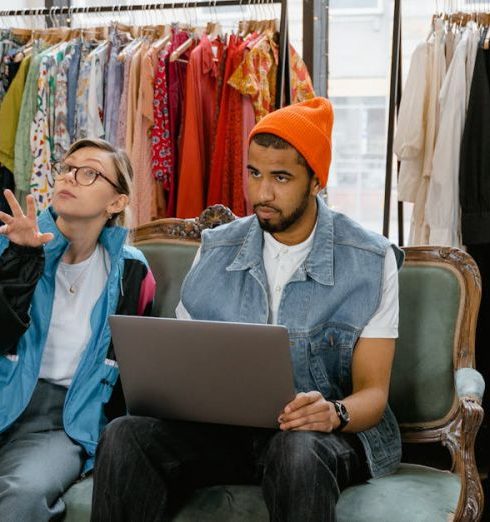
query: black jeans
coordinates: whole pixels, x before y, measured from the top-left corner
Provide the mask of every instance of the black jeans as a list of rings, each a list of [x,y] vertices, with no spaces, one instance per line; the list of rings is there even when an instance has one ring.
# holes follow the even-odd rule
[[[193,490],[202,487],[219,484],[262,484],[264,498],[273,522],[319,522],[336,520],[335,506],[341,490],[351,484],[365,480],[368,476],[365,453],[356,435],[299,431],[285,432],[274,430],[160,420],[144,417],[127,416],[116,419],[104,431],[98,447],[95,464],[92,522],[146,522],[169,521]]]

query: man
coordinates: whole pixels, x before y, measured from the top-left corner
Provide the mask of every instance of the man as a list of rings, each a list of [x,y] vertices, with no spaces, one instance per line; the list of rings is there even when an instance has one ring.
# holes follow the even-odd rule
[[[277,430],[271,430],[168,421],[138,417],[120,418],[109,426],[100,443],[96,461],[92,520],[166,521],[193,489],[207,485],[233,483],[261,483],[271,521],[317,522],[335,520],[335,506],[340,490],[353,483],[393,472],[398,466],[401,452],[398,428],[387,401],[398,319],[397,265],[401,265],[403,255],[383,237],[367,231],[344,216],[328,209],[318,194],[327,181],[331,155],[332,106],[327,99],[317,98],[273,112],[258,123],[250,135],[248,196],[256,214],[203,233],[201,249],[184,283],[176,316],[210,320],[282,324],[288,326],[297,395],[280,413]]]

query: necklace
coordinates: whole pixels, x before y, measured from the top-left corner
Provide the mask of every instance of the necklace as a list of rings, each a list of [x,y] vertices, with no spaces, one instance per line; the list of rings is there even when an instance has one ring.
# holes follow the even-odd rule
[[[99,245],[97,244],[96,248],[93,253],[87,261],[86,265],[82,269],[74,280],[71,283],[67,276],[66,271],[61,268],[61,272],[65,280],[68,285],[68,290],[71,295],[74,295],[77,291],[79,287],[78,285],[82,282],[83,278],[88,272],[89,268],[93,262],[94,258],[96,258],[98,254]]]

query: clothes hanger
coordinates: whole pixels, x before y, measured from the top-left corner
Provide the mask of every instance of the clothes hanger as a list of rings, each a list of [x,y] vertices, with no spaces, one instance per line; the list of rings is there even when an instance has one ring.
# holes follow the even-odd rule
[[[152,45],[153,49],[157,50],[159,52],[171,41],[172,35],[171,27],[163,23],[159,32],[159,38],[155,40]],[[164,13],[164,4],[159,4],[159,8],[162,12],[162,18],[165,18]]]
[[[176,50],[172,52],[169,59],[172,62],[179,60],[177,61],[188,62],[185,60],[181,60],[180,57],[192,46],[194,42],[194,38],[193,37],[189,37],[186,41],[181,44]]]
[[[241,13],[241,20],[239,20],[238,25],[238,29],[237,33],[239,37],[244,38],[248,32],[249,20],[246,19],[246,14],[243,8],[242,4],[243,0],[239,0],[239,5]]]

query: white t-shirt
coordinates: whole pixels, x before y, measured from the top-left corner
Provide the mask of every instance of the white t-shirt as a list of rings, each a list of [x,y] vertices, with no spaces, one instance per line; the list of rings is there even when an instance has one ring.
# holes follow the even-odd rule
[[[92,311],[96,303],[105,287],[110,269],[110,257],[99,242],[92,255],[81,263],[73,264],[59,263],[55,278],[55,292],[51,319],[42,358],[39,377],[58,385],[68,387],[71,383],[79,362],[92,333],[90,321]],[[75,293],[70,293],[70,287],[74,287]]]
[[[309,237],[302,243],[291,246],[278,242],[271,234],[264,232],[264,242],[263,255],[269,290],[268,294],[270,314],[269,322],[277,325],[277,314],[283,290],[294,273],[305,260],[311,250],[315,228]],[[389,248],[385,258],[383,292],[380,304],[375,314],[363,330],[360,337],[369,338],[397,338],[399,313],[398,298],[398,269],[395,255],[393,249]],[[176,317],[180,319],[191,319],[190,315],[180,301],[176,309]],[[196,264],[200,257],[200,248],[196,254],[192,267]]]

